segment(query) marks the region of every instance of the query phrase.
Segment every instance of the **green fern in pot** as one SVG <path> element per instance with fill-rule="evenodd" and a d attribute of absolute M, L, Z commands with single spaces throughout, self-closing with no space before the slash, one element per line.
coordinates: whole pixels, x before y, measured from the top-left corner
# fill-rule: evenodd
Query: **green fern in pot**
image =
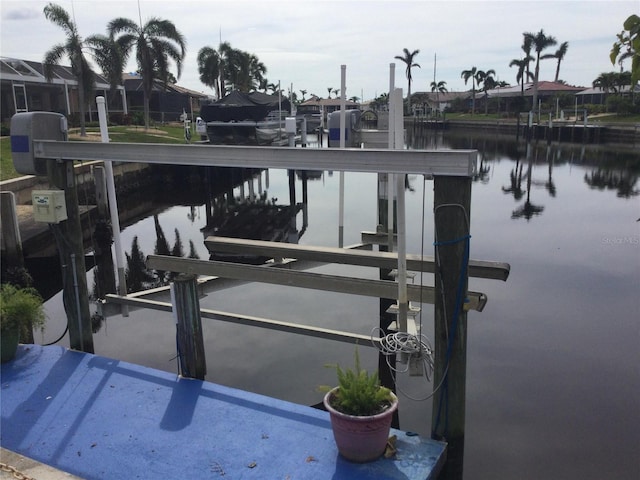
<path fill-rule="evenodd" d="M 36 290 L 30 287 L 21 288 L 7 283 L 0 286 L 0 335 L 2 339 L 1 362 L 5 362 L 10 360 L 14 357 L 20 337 L 25 335 L 29 328 L 43 328 L 46 319 L 42 297 Z"/>
<path fill-rule="evenodd" d="M 366 462 L 375 460 L 383 454 L 386 446 L 394 413 L 398 406 L 398 400 L 395 394 L 389 389 L 380 385 L 377 372 L 370 374 L 365 370 L 361 368 L 359 356 L 356 348 L 355 369 L 343 369 L 337 365 L 338 386 L 331 389 L 326 393 L 323 403 L 330 415 L 331 424 L 338 451 L 346 459 L 355 462 Z"/>

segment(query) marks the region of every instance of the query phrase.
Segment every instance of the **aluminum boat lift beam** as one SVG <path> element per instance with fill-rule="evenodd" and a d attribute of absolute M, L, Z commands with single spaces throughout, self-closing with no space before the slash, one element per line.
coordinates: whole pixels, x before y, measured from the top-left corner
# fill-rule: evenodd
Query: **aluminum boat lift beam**
<path fill-rule="evenodd" d="M 69 142 L 65 141 L 33 140 L 34 157 L 42 159 L 91 160 L 156 164 L 180 164 L 185 165 L 320 170 L 355 172 L 421 174 L 429 177 L 438 176 L 472 177 L 477 171 L 477 150 L 434 150 L 310 149 L 283 147 L 260 147 L 208 145 Z"/>

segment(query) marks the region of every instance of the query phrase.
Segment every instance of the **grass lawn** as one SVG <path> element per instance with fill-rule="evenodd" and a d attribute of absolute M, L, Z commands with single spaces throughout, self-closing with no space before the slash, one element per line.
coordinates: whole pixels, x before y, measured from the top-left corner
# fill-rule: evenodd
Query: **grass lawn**
<path fill-rule="evenodd" d="M 621 116 L 614 114 L 607 115 L 598 115 L 600 116 L 590 118 L 589 121 L 595 123 L 599 122 L 604 123 L 629 124 L 631 125 L 640 123 L 640 114 L 632 115 L 627 115 Z"/>
<path fill-rule="evenodd" d="M 168 125 L 159 127 L 151 128 L 146 132 L 144 127 L 128 126 L 115 126 L 109 128 L 109 134 L 111 142 L 126 143 L 124 142 L 137 143 L 172 143 L 176 144 L 185 143 L 183 126 Z M 2 181 L 21 176 L 15 170 L 13 165 L 9 137 L 2 137 L 0 140 L 0 181 Z M 99 128 L 87 127 L 88 138 L 92 141 L 99 141 L 100 137 Z M 77 135 L 77 129 L 70 130 L 70 139 L 73 141 L 86 141 Z M 192 131 L 192 140 L 195 132 Z"/>

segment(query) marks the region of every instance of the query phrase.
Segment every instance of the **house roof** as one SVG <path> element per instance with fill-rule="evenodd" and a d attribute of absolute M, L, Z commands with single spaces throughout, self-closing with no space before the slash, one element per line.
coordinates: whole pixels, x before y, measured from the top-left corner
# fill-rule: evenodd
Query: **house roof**
<path fill-rule="evenodd" d="M 591 87 L 593 88 L 588 88 L 575 94 L 578 95 L 596 95 L 608 93 L 600 87 Z M 631 92 L 631 87 L 628 85 L 626 85 L 618 88 L 617 89 L 618 92 L 625 93 Z M 640 92 L 640 85 L 636 85 L 633 92 Z"/>
<path fill-rule="evenodd" d="M 513 86 L 503 87 L 487 90 L 486 95 L 489 97 L 511 97 L 520 96 L 524 89 L 524 96 L 533 96 L 533 83 L 524 83 L 524 88 L 519 85 Z M 559 82 L 539 81 L 538 84 L 538 93 L 546 94 L 555 93 L 576 93 L 584 90 L 586 88 L 568 85 Z M 482 97 L 486 94 L 484 92 L 476 92 L 476 97 Z"/>
<path fill-rule="evenodd" d="M 335 98 L 323 99 L 316 97 L 314 97 L 300 104 L 300 106 L 341 106 L 341 98 Z M 359 104 L 350 100 L 345 100 L 346 107 L 347 106 L 357 107 Z"/>
<path fill-rule="evenodd" d="M 174 84 L 170 83 L 163 84 L 165 83 L 157 79 L 154 80 L 153 91 L 173 92 L 193 96 L 191 97 L 205 98 L 209 95 L 199 92 Z M 129 73 L 123 73 L 122 78 L 123 84 L 127 91 L 142 91 L 142 77 L 136 72 Z"/>
<path fill-rule="evenodd" d="M 7 57 L 0 57 L 0 70 L 3 80 L 8 80 L 32 83 L 47 83 L 76 85 L 77 83 L 73 74 L 70 66 L 56 65 L 53 66 L 53 77 L 51 82 L 48 82 L 44 74 L 44 63 Z M 96 74 L 96 87 L 100 89 L 109 88 L 109 83 L 101 74 Z"/>
<path fill-rule="evenodd" d="M 421 102 L 421 101 L 447 103 L 459 98 L 466 98 L 470 96 L 472 92 L 466 91 L 462 92 L 417 92 L 412 95 L 412 101 L 416 101 Z"/>

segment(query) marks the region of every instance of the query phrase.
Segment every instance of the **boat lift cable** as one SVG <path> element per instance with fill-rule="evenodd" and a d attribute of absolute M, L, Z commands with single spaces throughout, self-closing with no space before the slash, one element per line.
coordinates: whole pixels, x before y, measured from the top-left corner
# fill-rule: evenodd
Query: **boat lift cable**
<path fill-rule="evenodd" d="M 384 332 L 378 327 L 373 328 L 371 335 L 372 341 L 378 347 L 380 354 L 384 355 L 395 385 L 398 391 L 406 397 L 415 401 L 425 401 L 433 397 L 443 383 L 446 376 L 446 371 L 438 386 L 431 391 L 427 396 L 415 397 L 404 391 L 397 383 L 396 373 L 406 373 L 410 367 L 409 361 L 403 369 L 396 368 L 390 360 L 398 354 L 405 354 L 418 360 L 422 365 L 422 370 L 427 382 L 430 382 L 434 371 L 434 354 L 432 346 L 428 339 L 422 332 L 422 314 L 423 310 L 421 307 L 419 315 L 419 327 L 417 335 L 401 331 L 384 336 Z M 424 244 L 426 188 L 427 177 L 423 177 L 421 236 L 421 258 L 424 259 Z M 423 286 L 424 270 L 420 270 L 420 286 Z M 419 302 L 422 306 L 422 288 Z"/>
<path fill-rule="evenodd" d="M 66 242 L 66 240 L 62 234 L 57 230 L 58 226 L 55 224 L 49 224 L 49 227 L 52 232 L 57 243 Z M 55 340 L 48 343 L 42 345 L 44 346 L 50 346 L 56 344 L 62 340 L 67 334 L 69 330 L 68 321 L 65 328 L 65 329 L 61 335 Z M 62 254 L 63 250 L 62 248 L 58 248 L 60 258 L 60 262 L 62 269 L 67 268 L 67 265 Z M 63 271 L 62 274 L 63 291 L 64 293 L 66 286 L 66 276 Z M 62 297 L 64 307 L 66 312 L 67 307 L 67 303 L 65 295 L 63 293 Z"/>
<path fill-rule="evenodd" d="M 442 204 L 434 209 L 434 217 L 439 209 L 451 207 L 461 209 L 466 223 L 466 230 L 467 234 L 459 238 L 443 241 L 439 241 L 437 230 L 437 224 L 434 220 L 434 235 L 435 239 L 434 244 L 435 250 L 436 274 L 441 275 L 441 265 L 439 253 L 439 247 L 454 245 L 464 241 L 464 253 L 459 275 L 456 293 L 455 306 L 451 323 L 451 332 L 447 332 L 447 318 L 446 305 L 444 301 L 444 291 L 441 289 L 444 323 L 447 341 L 447 349 L 445 357 L 445 368 L 438 389 L 442 387 L 434 426 L 431 427 L 433 431 L 437 430 L 441 420 L 442 406 L 448 394 L 448 376 L 449 364 L 453 347 L 453 343 L 458 323 L 458 319 L 465 299 L 463 297 L 465 294 L 464 289 L 468 263 L 470 252 L 470 225 L 468 213 L 464 206 L 459 204 Z M 445 427 L 444 431 L 448 431 L 448 410 L 445 414 Z"/>

